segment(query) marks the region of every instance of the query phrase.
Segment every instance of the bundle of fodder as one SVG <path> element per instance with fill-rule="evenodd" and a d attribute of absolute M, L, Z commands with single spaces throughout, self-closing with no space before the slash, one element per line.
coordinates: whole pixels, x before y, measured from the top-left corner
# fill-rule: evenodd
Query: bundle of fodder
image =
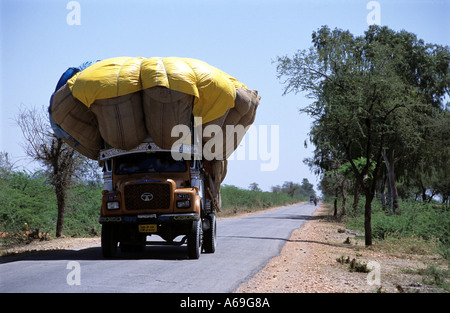
<path fill-rule="evenodd" d="M 227 172 L 228 160 L 219 160 L 215 159 L 210 161 L 206 160 L 204 162 L 205 174 L 205 189 L 207 194 L 207 198 L 211 200 L 213 207 L 219 212 L 221 208 L 221 194 L 220 190 L 221 184 L 226 176 Z"/>
<path fill-rule="evenodd" d="M 176 141 L 179 139 L 180 127 L 185 126 L 189 127 L 191 123 L 192 108 L 194 97 L 190 95 L 163 87 L 158 86 L 143 90 L 143 104 L 145 116 L 145 126 L 156 145 L 164 149 L 171 149 Z"/>
<path fill-rule="evenodd" d="M 73 96 L 67 84 L 66 84 L 53 95 L 53 104 L 51 108 L 51 116 L 53 124 L 56 123 L 55 128 L 69 131 L 70 135 L 62 131 L 64 140 L 71 146 L 84 155 L 92 159 L 98 158 L 101 145 L 101 140 L 96 117 L 86 106 L 75 98 Z"/>
<path fill-rule="evenodd" d="M 206 159 L 210 160 L 214 159 L 221 160 L 225 160 L 236 150 L 246 133 L 249 126 L 255 121 L 257 107 L 258 107 L 260 98 L 257 91 L 244 88 L 238 88 L 236 92 L 235 104 L 233 108 L 228 109 L 224 115 L 210 122 L 203 124 L 203 154 Z"/>
<path fill-rule="evenodd" d="M 56 136 L 62 139 L 72 147 L 82 154 L 92 159 L 97 159 L 100 151 L 101 140 L 97 125 L 96 117 L 77 99 L 73 96 L 69 87 L 66 82 L 77 73 L 89 67 L 97 61 L 86 62 L 77 67 L 70 67 L 62 74 L 50 99 L 49 116 L 51 126 Z M 70 130 L 69 134 L 66 130 Z"/>
<path fill-rule="evenodd" d="M 244 88 L 238 88 L 236 94 L 235 107 L 229 110 L 222 127 L 225 139 L 224 144 L 224 157 L 227 158 L 234 152 L 239 145 L 248 129 L 249 126 L 254 122 L 256 115 L 256 111 L 258 107 L 260 98 L 257 91 Z"/>
<path fill-rule="evenodd" d="M 97 118 L 99 131 L 103 139 L 111 146 L 118 149 L 127 150 L 132 149 L 141 143 L 147 136 L 147 130 L 145 126 L 144 111 L 142 107 L 142 101 L 141 92 L 136 92 L 117 97 L 96 100 L 90 109 Z"/>

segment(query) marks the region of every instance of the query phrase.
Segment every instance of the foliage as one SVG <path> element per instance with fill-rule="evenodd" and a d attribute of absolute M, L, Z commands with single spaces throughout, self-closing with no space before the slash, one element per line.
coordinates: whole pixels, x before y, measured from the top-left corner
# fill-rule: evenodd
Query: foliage
<path fill-rule="evenodd" d="M 374 201 L 372 220 L 374 238 L 384 239 L 390 236 L 406 236 L 413 235 L 427 239 L 438 238 L 442 241 L 450 244 L 450 211 L 441 205 L 425 204 L 411 200 L 402 200 L 402 211 L 398 214 L 387 214 L 379 201 Z M 351 227 L 357 227 L 361 220 L 361 213 L 349 217 L 349 223 L 351 223 Z"/>
<path fill-rule="evenodd" d="M 68 199 L 68 203 L 65 216 L 65 233 L 71 234 L 71 236 L 96 236 L 100 234 L 101 228 L 98 219 L 100 212 L 102 197 L 101 191 L 103 190 L 103 185 L 97 182 L 92 182 L 88 183 L 79 183 L 71 188 L 69 191 Z"/>
<path fill-rule="evenodd" d="M 337 164 L 348 164 L 346 174 L 350 168 L 353 173 L 354 208 L 358 207 L 360 189 L 365 193 L 365 219 L 366 245 L 371 245 L 371 204 L 374 198 L 379 176 L 387 174 L 381 169 L 386 168 L 391 189 L 397 202 L 396 176 L 401 178 L 407 171 L 417 173 L 421 170 L 428 178 L 433 171 L 446 179 L 448 171 L 439 170 L 449 159 L 448 136 L 442 140 L 437 125 L 447 128 L 442 119 L 448 117 L 444 101 L 450 90 L 449 72 L 450 52 L 448 47 L 425 43 L 413 34 L 405 31 L 396 32 L 388 28 L 373 25 L 361 36 L 354 36 L 350 32 L 337 29 L 332 30 L 325 26 L 312 34 L 312 48 L 298 51 L 293 57 L 277 57 L 277 67 L 278 77 L 285 85 L 284 93 L 295 92 L 304 92 L 313 102 L 300 111 L 309 114 L 314 120 L 309 136 L 315 147 L 313 158 L 304 160 L 317 174 L 339 170 Z M 424 183 L 423 175 L 418 175 L 419 179 L 409 181 L 414 184 Z M 445 183 L 435 187 L 445 196 Z M 421 164 L 421 169 L 415 170 L 412 164 Z"/>
<path fill-rule="evenodd" d="M 238 213 L 246 213 L 256 211 L 256 210 L 295 203 L 301 201 L 306 201 L 306 197 L 296 196 L 292 197 L 286 193 L 278 193 L 258 191 L 245 190 L 232 185 L 225 185 L 221 187 L 222 205 L 222 209 L 218 216 L 226 216 Z"/>
<path fill-rule="evenodd" d="M 299 196 L 304 197 L 315 196 L 315 192 L 313 186 L 314 185 L 310 183 L 307 178 L 303 178 L 302 182 L 301 184 L 295 183 L 291 181 L 285 181 L 281 187 L 279 185 L 273 186 L 272 187 L 272 192 L 277 193 L 285 193 L 292 197 Z"/>
<path fill-rule="evenodd" d="M 33 174 L 23 171 L 12 171 L 0 181 L 0 232 L 14 233 L 25 230 L 25 223 L 27 223 L 30 231 L 38 230 L 46 234 L 56 227 L 57 213 L 56 199 L 54 188 L 49 182 L 48 178 L 45 173 L 39 171 Z M 100 225 L 98 219 L 101 202 L 101 193 L 102 187 L 96 183 L 87 184 L 81 183 L 74 186 L 69 190 L 68 203 L 68 207 L 65 220 L 66 228 L 64 234 L 69 236 L 80 235 L 88 236 L 98 234 L 100 229 Z"/>
<path fill-rule="evenodd" d="M 347 163 L 342 164 L 340 168 L 338 169 L 339 173 L 340 173 L 346 177 L 354 177 L 354 174 L 352 170 L 352 164 L 349 162 L 345 162 Z M 353 164 L 357 167 L 358 171 L 362 171 L 366 165 L 366 161 L 368 161 L 361 157 L 357 159 L 352 160 Z M 368 178 L 373 178 L 373 173 L 376 167 L 374 162 L 373 160 L 369 160 L 369 166 L 367 176 L 368 174 Z"/>
<path fill-rule="evenodd" d="M 49 232 L 56 226 L 57 214 L 56 197 L 54 191 L 54 187 L 49 183 L 49 179 L 45 172 L 39 171 L 33 174 L 21 171 L 14 171 L 4 154 L 0 154 L 0 171 L 1 175 L 0 184 L 0 232 L 16 233 L 25 229 L 26 222 L 30 231 L 37 229 L 41 232 Z M 100 212 L 102 184 L 96 181 L 80 182 L 73 185 L 68 191 L 65 219 L 64 236 L 94 236 L 100 234 L 100 226 L 98 218 Z M 233 186 L 224 185 L 221 190 L 222 194 L 222 209 L 221 216 L 244 212 L 250 212 L 260 209 L 290 204 L 307 199 L 298 195 L 292 197 L 285 192 L 278 193 L 246 190 Z M 304 186 L 313 188 L 311 184 L 304 180 Z"/>
<path fill-rule="evenodd" d="M 5 179 L 0 182 L 0 227 L 1 231 L 10 232 L 14 232 L 25 229 L 24 223 L 28 223 L 30 230 L 38 229 L 47 232 L 54 227 L 57 212 L 55 198 L 52 186 L 48 184 L 46 178 L 38 175 L 32 175 L 26 172 L 13 172 Z"/>
<path fill-rule="evenodd" d="M 254 182 L 255 183 L 250 184 L 248 189 L 252 191 L 262 191 L 258 184 Z"/>
<path fill-rule="evenodd" d="M 426 241 L 430 241 L 437 240 L 437 248 L 439 253 L 448 260 L 450 256 L 450 211 L 443 204 L 429 203 L 422 203 L 409 199 L 411 200 L 402 200 L 402 210 L 396 214 L 387 214 L 383 207 L 379 201 L 374 201 L 372 219 L 373 235 L 376 240 L 384 240 L 394 238 L 407 238 L 409 237 L 420 238 Z M 362 219 L 362 214 L 357 211 L 355 216 L 347 216 L 347 227 L 357 229 L 363 230 Z"/>
<path fill-rule="evenodd" d="M 442 288 L 448 292 L 450 292 L 450 283 L 448 280 L 450 277 L 450 269 L 443 270 L 434 265 L 429 265 L 426 269 L 417 271 L 426 277 L 423 280 L 424 283 L 432 285 L 435 285 Z"/>

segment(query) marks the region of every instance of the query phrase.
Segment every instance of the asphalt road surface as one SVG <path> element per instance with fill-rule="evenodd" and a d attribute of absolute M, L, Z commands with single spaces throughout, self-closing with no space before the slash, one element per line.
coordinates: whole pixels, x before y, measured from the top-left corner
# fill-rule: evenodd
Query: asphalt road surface
<path fill-rule="evenodd" d="M 242 217 L 218 220 L 217 229 L 217 248 L 214 254 L 202 254 L 198 260 L 187 259 L 187 245 L 177 247 L 169 246 L 148 246 L 142 254 L 119 254 L 116 259 L 108 260 L 103 259 L 100 246 L 79 250 L 44 251 L 31 255 L 6 257 L 0 258 L 0 292 L 115 292 L 166 293 L 226 293 L 231 292 L 262 269 L 274 256 L 278 255 L 293 231 L 307 221 L 315 210 L 314 204 L 303 203 Z"/>

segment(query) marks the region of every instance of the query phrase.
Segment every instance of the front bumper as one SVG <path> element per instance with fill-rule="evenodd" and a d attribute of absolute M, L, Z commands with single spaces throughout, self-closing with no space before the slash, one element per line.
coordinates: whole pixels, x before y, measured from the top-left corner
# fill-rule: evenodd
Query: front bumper
<path fill-rule="evenodd" d="M 179 223 L 189 222 L 196 221 L 200 220 L 200 215 L 196 213 L 184 213 L 182 214 L 142 214 L 134 215 L 112 216 L 101 216 L 99 219 L 99 223 L 103 224 L 106 223 L 119 223 L 142 224 L 154 223 L 156 224 Z"/>

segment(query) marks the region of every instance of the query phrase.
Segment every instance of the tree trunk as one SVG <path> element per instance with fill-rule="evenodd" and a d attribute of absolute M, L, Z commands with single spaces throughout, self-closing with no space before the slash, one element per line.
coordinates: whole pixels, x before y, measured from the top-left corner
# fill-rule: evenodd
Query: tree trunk
<path fill-rule="evenodd" d="M 364 220 L 365 232 L 365 246 L 372 246 L 372 236 L 371 213 L 371 204 L 375 196 L 375 192 L 377 183 L 377 179 L 380 167 L 382 163 L 382 158 L 383 136 L 380 142 L 380 146 L 374 159 L 376 160 L 375 163 L 376 164 L 372 174 L 372 180 L 369 185 L 364 185 L 363 184 L 366 198 L 365 209 L 365 216 Z M 369 162 L 369 158 L 367 158 L 367 162 Z"/>
<path fill-rule="evenodd" d="M 336 192 L 334 200 L 334 217 L 337 217 L 337 205 L 338 197 L 338 193 Z"/>
<path fill-rule="evenodd" d="M 391 167 L 390 172 L 391 178 L 392 202 L 393 200 L 392 205 L 393 213 L 395 214 L 398 210 L 399 205 L 398 204 L 398 193 L 396 185 L 395 167 L 395 163 L 399 160 L 395 158 L 395 151 L 393 148 L 391 154 L 390 167 Z"/>
<path fill-rule="evenodd" d="M 357 210 L 357 208 L 359 201 L 359 196 L 360 182 L 358 178 L 355 181 L 354 194 L 354 198 L 352 207 L 354 214 Z"/>
<path fill-rule="evenodd" d="M 398 211 L 398 192 L 396 187 L 395 168 L 395 164 L 397 160 L 395 158 L 395 152 L 393 148 L 391 152 L 390 158 L 387 157 L 386 152 L 384 149 L 382 155 L 385 162 L 387 172 L 388 184 L 388 203 L 391 209 L 394 214 Z"/>
<path fill-rule="evenodd" d="M 365 204 L 364 220 L 365 236 L 365 245 L 367 246 L 371 246 L 372 244 L 372 237 L 371 214 L 371 204 L 375 196 L 376 185 L 376 181 L 378 168 L 378 163 L 373 174 L 374 175 L 373 180 L 369 185 L 364 188 L 366 201 Z"/>
<path fill-rule="evenodd" d="M 58 185 L 60 186 L 55 186 L 56 195 L 57 199 L 57 205 L 58 213 L 57 218 L 56 233 L 56 237 L 61 237 L 63 228 L 64 218 L 64 214 L 66 206 L 66 188 L 60 184 Z"/>
<path fill-rule="evenodd" d="M 392 201 L 393 199 L 392 208 L 394 215 L 397 211 L 398 212 L 399 205 L 398 200 L 398 193 L 396 185 L 396 179 L 394 170 L 395 162 L 396 161 L 392 161 L 391 164 L 391 173 L 392 191 Z"/>
<path fill-rule="evenodd" d="M 392 202 L 392 194 L 393 196 L 392 187 L 392 179 L 391 172 L 390 161 L 387 156 L 386 154 L 386 150 L 384 150 L 383 149 L 382 154 L 386 167 L 386 175 L 388 183 L 387 194 L 387 204 L 391 211 L 393 211 Z"/>
<path fill-rule="evenodd" d="M 389 171 L 387 174 L 388 181 L 387 192 L 387 203 L 386 203 L 389 208 L 389 209 L 392 213 L 393 209 L 392 206 L 393 200 L 392 202 L 393 194 L 392 190 L 391 177 Z M 387 167 L 389 166 L 387 165 L 386 165 Z"/>
<path fill-rule="evenodd" d="M 371 215 L 371 203 L 373 199 L 373 194 L 369 190 L 366 194 L 365 210 L 364 219 L 365 239 L 365 245 L 367 246 L 371 246 L 372 244 L 372 236 Z"/>
<path fill-rule="evenodd" d="M 380 190 L 380 200 L 382 204 L 383 210 L 386 210 L 386 201 L 385 184 L 386 176 L 384 175 L 382 175 L 379 180 Z"/>
<path fill-rule="evenodd" d="M 340 189 L 342 197 L 342 215 L 345 215 L 346 213 L 346 201 L 347 199 L 345 193 L 345 180 L 344 178 L 340 185 Z"/>

